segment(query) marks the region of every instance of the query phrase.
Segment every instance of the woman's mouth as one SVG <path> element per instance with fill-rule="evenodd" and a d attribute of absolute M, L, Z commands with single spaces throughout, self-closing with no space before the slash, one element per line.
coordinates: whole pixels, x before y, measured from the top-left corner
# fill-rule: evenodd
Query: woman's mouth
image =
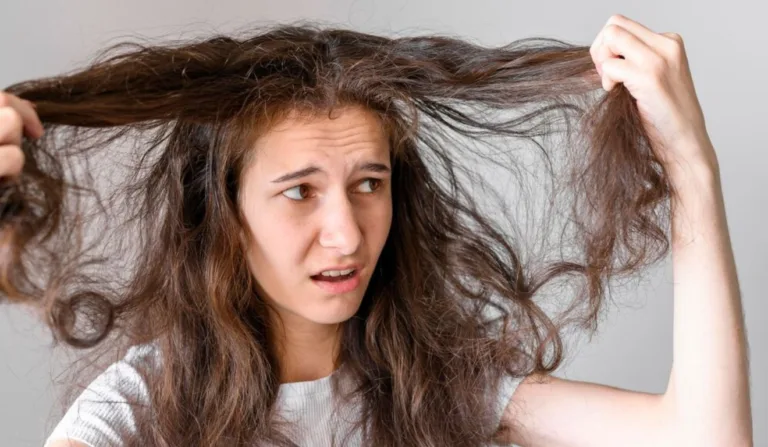
<path fill-rule="evenodd" d="M 317 286 L 328 292 L 335 293 L 344 293 L 349 292 L 357 288 L 360 283 L 360 276 L 359 269 L 355 269 L 355 270 L 345 275 L 329 276 L 320 274 L 311 276 L 311 278 Z"/>

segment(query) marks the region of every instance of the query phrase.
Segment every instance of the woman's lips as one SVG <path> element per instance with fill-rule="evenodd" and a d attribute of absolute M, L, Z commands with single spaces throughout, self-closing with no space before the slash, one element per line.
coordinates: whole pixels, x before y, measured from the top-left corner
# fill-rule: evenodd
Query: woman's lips
<path fill-rule="evenodd" d="M 313 283 L 325 291 L 336 294 L 349 292 L 354 290 L 360 285 L 360 270 L 356 268 L 351 277 L 343 280 L 329 280 L 323 279 L 319 274 L 311 277 Z"/>

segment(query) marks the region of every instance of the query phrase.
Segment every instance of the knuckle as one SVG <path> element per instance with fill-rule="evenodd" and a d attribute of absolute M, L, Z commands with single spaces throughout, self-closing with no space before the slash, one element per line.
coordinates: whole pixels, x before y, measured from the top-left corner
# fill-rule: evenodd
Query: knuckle
<path fill-rule="evenodd" d="M 672 58 L 677 59 L 681 57 L 685 51 L 685 49 L 682 36 L 676 33 L 664 33 L 664 37 L 668 38 L 664 42 L 663 48 L 666 53 Z"/>
<path fill-rule="evenodd" d="M 9 143 L 14 144 L 18 144 L 20 140 L 23 128 L 23 124 L 21 116 L 16 110 L 11 107 L 0 107 L 0 144 L 5 144 Z"/>
<path fill-rule="evenodd" d="M 620 14 L 612 14 L 606 23 L 609 24 L 622 23 L 626 18 L 624 15 Z"/>
<path fill-rule="evenodd" d="M 18 111 L 14 108 L 9 106 L 0 106 L 0 127 L 21 128 L 23 124 L 22 118 Z"/>
<path fill-rule="evenodd" d="M 677 38 L 671 38 L 667 47 L 667 50 L 672 57 L 677 58 L 682 56 L 684 52 L 683 42 L 681 37 Z"/>
<path fill-rule="evenodd" d="M 670 33 L 666 33 L 665 35 L 670 39 L 678 44 L 683 44 L 683 39 L 681 35 L 677 33 L 672 32 Z"/>
<path fill-rule="evenodd" d="M 4 91 L 0 91 L 0 107 L 8 107 L 11 105 L 10 102 L 10 94 Z"/>
<path fill-rule="evenodd" d="M 621 33 L 622 29 L 619 25 L 611 24 L 607 26 L 606 27 L 604 31 L 605 35 L 606 38 L 611 39 L 615 39 Z"/>
<path fill-rule="evenodd" d="M 682 57 L 683 53 L 683 49 L 679 46 L 678 45 L 674 45 L 669 48 L 669 53 L 670 57 L 674 60 L 678 60 Z"/>

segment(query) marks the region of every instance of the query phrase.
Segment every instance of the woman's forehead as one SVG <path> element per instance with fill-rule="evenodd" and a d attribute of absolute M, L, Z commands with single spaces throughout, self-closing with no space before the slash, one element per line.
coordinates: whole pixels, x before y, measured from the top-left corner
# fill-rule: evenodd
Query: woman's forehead
<path fill-rule="evenodd" d="M 262 161 L 274 161 L 289 158 L 323 157 L 341 155 L 360 157 L 389 158 L 389 142 L 383 126 L 375 114 L 361 107 L 348 107 L 341 109 L 330 118 L 325 114 L 314 116 L 295 115 L 287 117 L 258 137 L 254 144 L 255 152 Z"/>

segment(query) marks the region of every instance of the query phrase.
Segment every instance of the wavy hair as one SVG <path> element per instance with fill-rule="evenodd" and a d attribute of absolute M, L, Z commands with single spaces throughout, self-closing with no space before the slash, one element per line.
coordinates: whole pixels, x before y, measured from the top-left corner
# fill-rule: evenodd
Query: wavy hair
<path fill-rule="evenodd" d="M 66 74 L 16 83 L 5 90 L 33 102 L 47 132 L 40 140 L 22 142 L 26 159 L 21 176 L 3 185 L 0 278 L 1 299 L 37 308 L 57 341 L 80 349 L 156 342 L 163 362 L 146 377 L 152 405 L 140 412 L 139 433 L 128 445 L 181 446 L 292 445 L 276 410 L 279 359 L 271 353 L 265 302 L 257 295 L 239 234 L 246 226 L 239 195 L 240 176 L 251 158 L 254 139 L 294 111 L 317 117 L 342 106 L 355 105 L 374 111 L 386 129 L 391 149 L 393 209 L 392 228 L 358 312 L 343 324 L 341 357 L 362 403 L 358 427 L 369 445 L 469 446 L 489 442 L 497 432 L 489 393 L 503 377 L 556 371 L 564 356 L 564 329 L 572 324 L 595 331 L 613 279 L 633 276 L 668 253 L 669 239 L 666 223 L 671 186 L 643 128 L 635 102 L 622 84 L 604 93 L 587 47 L 551 38 L 527 38 L 493 48 L 448 35 L 385 37 L 306 22 L 249 28 L 245 33 L 161 42 L 127 41 L 108 47 L 84 67 Z M 551 218 L 524 232 L 512 213 L 548 188 L 520 189 L 519 201 L 501 203 L 484 208 L 474 187 L 489 188 L 483 174 L 469 165 L 473 156 L 511 178 L 528 168 L 521 152 L 514 153 L 513 139 L 531 144 L 552 181 L 548 199 L 569 198 L 568 206 L 555 207 L 564 224 L 555 247 L 532 249 L 536 233 L 553 234 Z M 560 278 L 580 280 L 564 307 L 552 313 L 542 287 Z M 103 193 L 119 167 L 125 175 L 108 196 Z M 120 163 L 124 141 L 130 163 Z M 98 231 L 85 230 L 98 221 L 106 225 Z M 493 138 L 505 138 L 499 145 L 485 145 Z M 99 155 L 98 170 L 90 164 Z"/>

